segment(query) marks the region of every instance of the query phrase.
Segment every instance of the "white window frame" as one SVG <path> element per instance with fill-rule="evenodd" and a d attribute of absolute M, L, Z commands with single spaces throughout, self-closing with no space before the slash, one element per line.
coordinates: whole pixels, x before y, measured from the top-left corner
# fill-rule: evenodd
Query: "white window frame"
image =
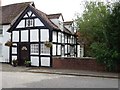
<path fill-rule="evenodd" d="M 50 48 L 46 47 L 45 44 L 41 44 L 41 55 L 50 55 Z"/>
<path fill-rule="evenodd" d="M 39 54 L 39 44 L 31 44 L 30 46 L 30 50 L 31 54 Z"/>
<path fill-rule="evenodd" d="M 32 19 L 26 19 L 26 27 L 33 27 L 34 25 L 34 20 Z"/>

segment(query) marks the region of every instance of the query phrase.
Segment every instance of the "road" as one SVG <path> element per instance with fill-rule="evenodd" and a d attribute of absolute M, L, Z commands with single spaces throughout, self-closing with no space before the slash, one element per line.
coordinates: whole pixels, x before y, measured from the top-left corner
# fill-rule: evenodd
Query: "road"
<path fill-rule="evenodd" d="M 106 78 L 89 77 L 77 76 L 62 75 L 50 74 L 35 73 L 23 72 L 2 72 L 2 88 L 118 88 L 118 79 Z"/>

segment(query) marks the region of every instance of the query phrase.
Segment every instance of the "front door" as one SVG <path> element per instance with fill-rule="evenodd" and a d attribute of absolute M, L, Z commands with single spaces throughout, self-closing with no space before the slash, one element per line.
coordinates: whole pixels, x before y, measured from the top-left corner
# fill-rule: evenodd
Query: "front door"
<path fill-rule="evenodd" d="M 21 48 L 19 48 L 20 50 L 20 56 L 19 65 L 24 65 L 25 60 L 29 60 L 29 44 L 27 43 L 21 43 L 19 47 Z"/>

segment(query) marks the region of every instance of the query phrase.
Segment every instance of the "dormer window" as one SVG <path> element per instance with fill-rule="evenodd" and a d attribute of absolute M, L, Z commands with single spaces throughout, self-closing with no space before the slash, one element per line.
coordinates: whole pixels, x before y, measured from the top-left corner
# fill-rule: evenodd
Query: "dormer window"
<path fill-rule="evenodd" d="M 32 27 L 33 25 L 33 19 L 27 19 L 26 22 L 26 27 Z"/>

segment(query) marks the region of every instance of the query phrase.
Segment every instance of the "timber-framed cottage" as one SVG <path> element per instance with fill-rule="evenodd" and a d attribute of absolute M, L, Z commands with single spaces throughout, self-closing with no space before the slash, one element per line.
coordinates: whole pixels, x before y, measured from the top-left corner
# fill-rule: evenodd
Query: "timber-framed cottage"
<path fill-rule="evenodd" d="M 31 66 L 39 66 L 39 67 L 43 66 L 48 67 L 52 67 L 52 57 L 83 57 L 83 48 L 77 41 L 76 30 L 74 27 L 74 22 L 72 21 L 64 21 L 64 19 L 61 13 L 53 14 L 49 14 L 49 15 L 35 8 L 35 6 L 34 2 L 25 2 L 23 3 L 19 3 L 3 6 L 2 7 L 2 21 L 0 29 L 0 62 L 7 62 L 11 64 L 12 64 L 12 60 L 17 59 L 18 61 L 18 65 L 24 65 L 24 63 L 26 59 L 31 61 Z M 6 47 L 5 44 L 7 42 L 11 42 L 12 44 L 10 47 Z"/>

